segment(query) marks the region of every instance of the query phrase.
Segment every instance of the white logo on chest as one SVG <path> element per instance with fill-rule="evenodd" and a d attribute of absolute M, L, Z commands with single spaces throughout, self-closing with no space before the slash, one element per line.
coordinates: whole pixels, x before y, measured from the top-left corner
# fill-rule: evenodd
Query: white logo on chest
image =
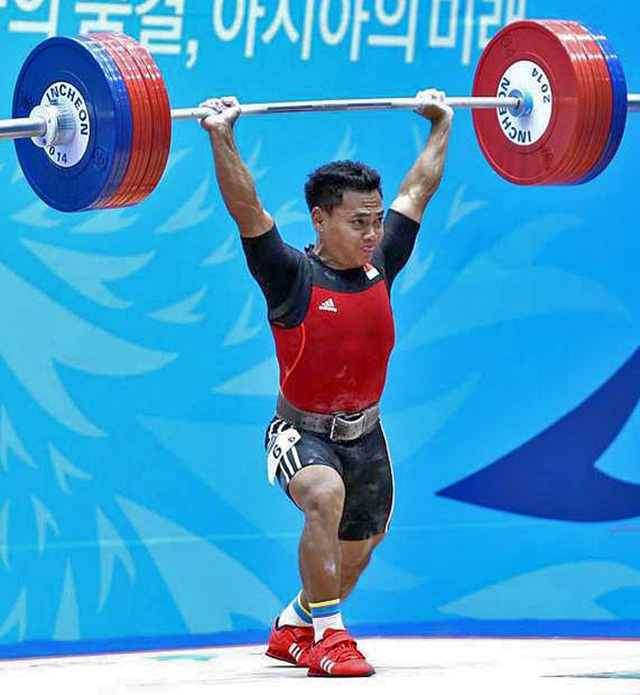
<path fill-rule="evenodd" d="M 318 306 L 318 309 L 322 311 L 327 311 L 337 313 L 338 309 L 335 304 L 332 298 L 329 298 Z"/>
<path fill-rule="evenodd" d="M 368 264 L 364 266 L 364 270 L 367 278 L 371 281 L 380 275 L 379 271 L 373 266 Z"/>

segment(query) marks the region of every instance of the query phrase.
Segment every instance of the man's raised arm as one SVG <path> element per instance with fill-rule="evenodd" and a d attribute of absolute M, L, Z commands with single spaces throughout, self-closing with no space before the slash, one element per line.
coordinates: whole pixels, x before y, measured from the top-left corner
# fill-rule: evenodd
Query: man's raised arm
<path fill-rule="evenodd" d="M 212 115 L 202 120 L 201 125 L 209 134 L 213 151 L 217 181 L 227 209 L 239 228 L 241 236 L 246 238 L 260 236 L 271 229 L 274 223 L 272 217 L 263 207 L 258 196 L 254 182 L 236 147 L 233 130 L 234 124 L 240 114 L 240 108 L 236 99 L 232 97 L 225 97 L 221 99 L 211 99 L 201 105 L 212 110 Z"/>
<path fill-rule="evenodd" d="M 439 185 L 442 178 L 453 117 L 453 110 L 444 102 L 445 94 L 436 90 L 430 89 L 419 92 L 417 96 L 423 103 L 416 111 L 431 121 L 431 132 L 425 147 L 406 176 L 394 201 L 390 208 L 420 223 L 426 207 Z"/>

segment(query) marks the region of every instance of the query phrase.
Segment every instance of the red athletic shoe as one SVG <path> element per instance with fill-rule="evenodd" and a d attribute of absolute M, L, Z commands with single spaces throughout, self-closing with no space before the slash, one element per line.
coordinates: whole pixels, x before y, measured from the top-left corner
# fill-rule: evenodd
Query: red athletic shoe
<path fill-rule="evenodd" d="M 362 653 L 358 651 L 355 640 L 346 630 L 327 629 L 322 640 L 315 644 L 312 648 L 308 676 L 357 677 L 369 676 L 374 674 L 375 670 L 366 660 Z"/>
<path fill-rule="evenodd" d="M 287 662 L 295 665 L 307 667 L 310 662 L 310 657 L 311 647 L 313 646 L 314 630 L 312 626 L 306 627 L 301 627 L 285 625 L 278 628 L 276 619 L 271 631 L 266 655 L 272 658 Z"/>

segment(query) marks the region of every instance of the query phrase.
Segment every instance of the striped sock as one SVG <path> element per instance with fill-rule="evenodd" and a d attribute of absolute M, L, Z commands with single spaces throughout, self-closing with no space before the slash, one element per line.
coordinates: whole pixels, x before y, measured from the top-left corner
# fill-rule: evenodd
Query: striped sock
<path fill-rule="evenodd" d="M 313 621 L 315 642 L 320 641 L 323 637 L 326 629 L 344 630 L 345 628 L 342 620 L 340 608 L 340 598 L 331 600 L 313 603 L 309 602 Z"/>
<path fill-rule="evenodd" d="M 302 590 L 296 596 L 281 613 L 278 619 L 278 626 L 287 625 L 300 627 L 305 626 L 310 627 L 312 624 L 312 615 L 304 607 L 301 602 Z"/>

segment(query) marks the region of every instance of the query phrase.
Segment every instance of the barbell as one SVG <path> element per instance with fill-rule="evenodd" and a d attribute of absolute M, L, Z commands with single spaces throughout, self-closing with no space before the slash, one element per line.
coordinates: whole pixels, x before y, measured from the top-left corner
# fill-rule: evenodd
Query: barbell
<path fill-rule="evenodd" d="M 45 40 L 30 53 L 18 77 L 14 91 L 12 119 L 0 120 L 0 139 L 14 139 L 21 170 L 38 196 L 51 207 L 67 212 L 130 206 L 142 201 L 155 189 L 166 167 L 171 141 L 172 120 L 202 119 L 212 112 L 202 107 L 172 110 L 163 77 L 149 52 L 129 36 L 119 33 L 95 33 L 78 37 L 55 37 Z M 577 22 L 554 20 L 524 20 L 507 25 L 489 42 L 478 63 L 471 97 L 449 97 L 445 100 L 452 108 L 471 108 L 477 140 L 490 165 L 505 179 L 518 185 L 565 185 L 586 183 L 603 172 L 615 156 L 623 136 L 628 111 L 640 111 L 640 94 L 629 95 L 621 62 L 606 36 Z M 414 98 L 377 98 L 242 104 L 242 115 L 417 108 L 420 102 Z"/>

